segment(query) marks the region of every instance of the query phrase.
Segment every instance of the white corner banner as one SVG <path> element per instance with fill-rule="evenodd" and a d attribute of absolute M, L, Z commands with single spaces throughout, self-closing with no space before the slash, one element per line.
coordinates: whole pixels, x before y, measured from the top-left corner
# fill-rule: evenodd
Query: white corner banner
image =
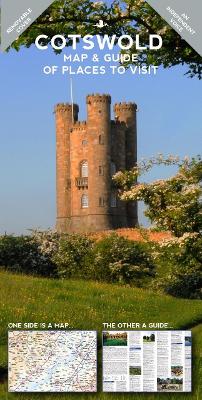
<path fill-rule="evenodd" d="M 149 4 L 183 39 L 197 52 L 202 56 L 202 0 L 146 0 Z M 1 10 L 1 50 L 4 51 L 54 2 L 54 0 L 0 0 Z"/>
<path fill-rule="evenodd" d="M 52 0 L 1 0 L 1 50 L 4 51 L 34 22 L 54 1 Z"/>
<path fill-rule="evenodd" d="M 198 53 L 202 56 L 202 0 L 147 0 L 148 3 L 181 37 L 183 39 Z"/>

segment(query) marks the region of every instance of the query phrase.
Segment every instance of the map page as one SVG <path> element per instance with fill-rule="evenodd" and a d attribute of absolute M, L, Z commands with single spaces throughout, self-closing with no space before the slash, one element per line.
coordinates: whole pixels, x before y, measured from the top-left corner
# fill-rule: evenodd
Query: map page
<path fill-rule="evenodd" d="M 8 346 L 9 368 L 8 386 L 9 392 L 96 392 L 97 388 L 97 333 L 94 331 L 10 331 L 8 334 Z"/>

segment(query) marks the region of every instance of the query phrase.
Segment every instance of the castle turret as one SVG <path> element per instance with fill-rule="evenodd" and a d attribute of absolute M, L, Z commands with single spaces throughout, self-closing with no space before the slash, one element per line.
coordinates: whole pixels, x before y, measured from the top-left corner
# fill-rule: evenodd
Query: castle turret
<path fill-rule="evenodd" d="M 74 122 L 78 120 L 78 115 L 79 109 L 78 105 L 74 104 L 75 105 L 61 103 L 55 106 L 56 130 L 56 162 L 57 202 L 57 221 L 56 225 L 58 231 L 66 231 L 70 222 L 71 212 L 71 192 L 70 169 L 70 133 Z"/>
<path fill-rule="evenodd" d="M 131 169 L 136 164 L 137 160 L 137 134 L 136 113 L 137 107 L 135 103 L 128 103 L 124 102 L 122 103 L 115 103 L 114 108 L 115 120 L 117 120 L 121 122 L 124 122 L 126 126 L 126 169 Z"/>
<path fill-rule="evenodd" d="M 111 147 L 110 141 L 111 127 L 110 107 L 111 103 L 111 96 L 106 94 L 105 95 L 93 94 L 86 97 L 87 109 L 88 140 L 89 146 L 88 154 L 89 170 L 89 186 L 88 190 L 89 200 L 89 212 L 92 216 L 92 229 L 95 230 L 98 226 L 102 229 L 111 229 L 111 223 L 109 214 L 110 212 L 110 199 L 111 181 L 110 177 Z"/>
<path fill-rule="evenodd" d="M 126 128 L 125 132 L 126 160 L 126 169 L 129 170 L 135 166 L 137 162 L 137 130 L 136 115 L 137 107 L 135 103 L 128 102 L 130 103 L 122 102 L 124 103 L 115 103 L 114 108 L 115 120 L 121 122 L 125 123 L 125 128 Z M 127 210 L 128 226 L 131 227 L 135 226 L 137 223 L 137 202 L 129 202 L 127 205 Z"/>

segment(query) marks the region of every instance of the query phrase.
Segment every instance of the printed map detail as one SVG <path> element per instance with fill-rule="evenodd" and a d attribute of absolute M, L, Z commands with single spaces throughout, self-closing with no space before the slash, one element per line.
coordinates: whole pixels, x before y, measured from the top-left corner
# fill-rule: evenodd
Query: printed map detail
<path fill-rule="evenodd" d="M 9 357 L 9 379 L 8 386 L 10 392 L 95 392 L 97 384 L 97 338 L 96 332 L 92 331 L 13 331 L 8 333 Z"/>

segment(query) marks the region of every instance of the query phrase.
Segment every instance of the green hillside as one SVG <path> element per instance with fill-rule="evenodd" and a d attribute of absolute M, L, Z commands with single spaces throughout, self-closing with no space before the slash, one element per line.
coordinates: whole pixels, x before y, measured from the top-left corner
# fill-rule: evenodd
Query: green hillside
<path fill-rule="evenodd" d="M 202 398 L 202 389 L 200 393 L 200 379 L 202 383 L 201 356 L 200 352 L 202 339 L 202 304 L 200 300 L 191 300 L 177 299 L 147 290 L 85 281 L 79 281 L 69 280 L 63 281 L 15 275 L 4 272 L 0 272 L 0 371 L 4 371 L 7 365 L 7 327 L 9 322 L 40 322 L 69 323 L 70 328 L 98 330 L 99 362 L 101 367 L 101 332 L 103 328 L 102 322 L 168 322 L 170 327 L 177 328 L 188 328 L 193 327 L 194 341 L 194 357 L 193 361 L 194 367 L 194 394 L 167 394 L 157 395 L 146 394 L 134 395 L 138 399 L 192 399 L 197 400 Z M 93 395 L 87 394 L 11 394 L 7 394 L 6 379 L 1 378 L 0 383 L 0 400 L 29 400 L 48 399 L 53 400 L 77 398 L 82 399 L 92 398 L 97 399 L 131 399 L 133 395 L 127 394 L 97 394 Z M 99 392 L 101 389 L 101 368 L 99 369 Z"/>

